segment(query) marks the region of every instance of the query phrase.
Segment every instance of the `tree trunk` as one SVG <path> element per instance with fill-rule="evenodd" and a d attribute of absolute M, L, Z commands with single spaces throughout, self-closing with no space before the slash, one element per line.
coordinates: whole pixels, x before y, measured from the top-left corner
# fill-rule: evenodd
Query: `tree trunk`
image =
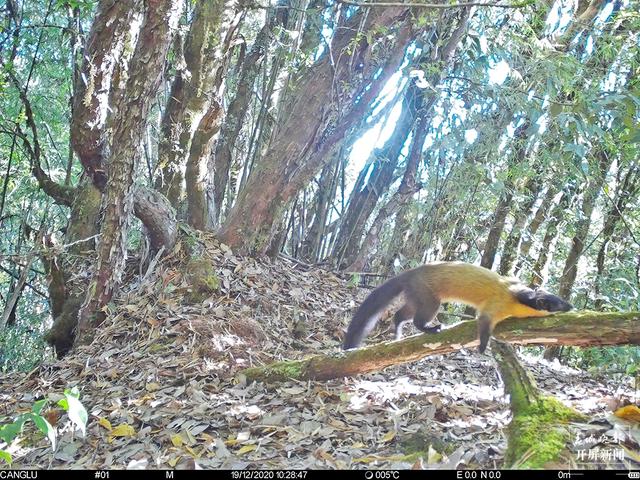
<path fill-rule="evenodd" d="M 134 213 L 141 221 L 145 227 L 149 239 L 151 252 L 155 253 L 163 249 L 165 253 L 169 253 L 176 243 L 178 236 L 178 225 L 175 212 L 167 198 L 160 193 L 153 189 L 141 186 L 137 186 L 133 191 L 133 201 Z"/>
<path fill-rule="evenodd" d="M 500 240 L 506 223 L 506 218 L 512 208 L 512 202 L 514 194 L 514 186 L 511 169 L 516 165 L 520 164 L 526 160 L 526 143 L 527 139 L 526 134 L 531 123 L 528 118 L 516 130 L 514 134 L 514 152 L 512 157 L 507 164 L 507 178 L 504 184 L 504 188 L 494 213 L 491 225 L 483 251 L 480 265 L 491 270 L 493 266 L 498 249 Z"/>
<path fill-rule="evenodd" d="M 542 241 L 537 259 L 532 268 L 529 285 L 532 288 L 538 288 L 543 282 L 543 273 L 548 261 L 552 243 L 554 242 L 558 234 L 558 227 L 564 218 L 564 214 L 570 204 L 574 194 L 574 186 L 569 185 L 563 193 L 560 199 L 552 211 L 546 228 L 545 235 Z"/>
<path fill-rule="evenodd" d="M 87 291 L 87 279 L 81 273 L 91 266 L 87 257 L 94 251 L 98 232 L 101 195 L 99 188 L 104 188 L 106 184 L 105 162 L 108 154 L 108 139 L 106 128 L 114 84 L 114 74 L 126 47 L 131 20 L 136 11 L 136 2 L 129 0 L 118 1 L 102 0 L 99 4 L 84 50 L 81 72 L 74 87 L 71 128 L 71 142 L 89 180 L 82 182 L 75 190 L 64 243 L 71 246 L 65 254 L 47 260 L 50 265 L 50 276 L 49 291 L 54 323 L 51 329 L 45 336 L 45 340 L 54 346 L 59 357 L 72 348 L 78 316 L 78 310 Z"/>
<path fill-rule="evenodd" d="M 511 191 L 512 185 L 505 185 L 505 189 L 500 197 L 492 219 L 491 227 L 484 247 L 480 265 L 486 268 L 491 269 L 493 265 L 498 248 L 501 236 L 505 226 L 507 216 L 512 207 L 513 192 Z"/>
<path fill-rule="evenodd" d="M 218 233 L 221 241 L 241 252 L 260 254 L 265 253 L 286 206 L 331 158 L 353 122 L 364 114 L 372 100 L 376 98 L 385 82 L 401 63 L 411 31 L 406 19 L 407 8 L 371 9 L 363 20 L 363 11 L 356 12 L 335 33 L 331 48 L 332 56 L 326 54 L 300 79 L 299 87 L 291 101 L 290 114 L 278 132 L 277 138 L 253 170 L 225 223 Z M 366 59 L 370 46 L 365 35 L 356 37 L 357 32 L 369 32 L 374 26 L 379 29 L 385 27 L 392 29 L 397 26 L 397 34 L 394 45 L 383 64 L 382 73 L 376 76 L 377 68 L 373 69 Z M 362 64 L 364 83 L 342 92 L 343 111 L 337 112 L 333 103 L 327 101 L 334 98 L 332 85 L 343 85 L 343 81 L 351 77 L 351 63 Z M 336 54 L 352 47 L 353 55 Z M 360 95 L 358 103 L 352 101 Z"/>
<path fill-rule="evenodd" d="M 627 171 L 621 185 L 619 185 L 617 192 L 617 198 L 613 200 L 611 205 L 604 218 L 604 224 L 601 235 L 602 237 L 602 243 L 598 252 L 596 263 L 597 269 L 595 284 L 595 309 L 600 310 L 603 306 L 604 300 L 600 295 L 600 289 L 605 269 L 605 260 L 609 243 L 617 225 L 620 221 L 630 199 L 632 199 L 639 189 L 638 179 L 640 172 L 637 164 L 633 164 Z"/>
<path fill-rule="evenodd" d="M 598 165 L 588 183 L 583 194 L 583 199 L 581 207 L 581 214 L 575 228 L 575 233 L 571 243 L 571 247 L 567 256 L 561 277 L 559 283 L 559 296 L 566 299 L 570 298 L 571 293 L 577 274 L 578 262 L 584 250 L 584 246 L 590 229 L 593 211 L 612 161 L 612 156 L 608 154 L 605 150 L 601 149 L 596 153 Z M 546 349 L 543 356 L 547 361 L 557 357 L 560 351 L 558 347 L 551 347 Z"/>
<path fill-rule="evenodd" d="M 213 225 L 218 225 L 222 204 L 227 187 L 229 173 L 233 158 L 232 153 L 247 113 L 250 102 L 253 97 L 253 86 L 262 67 L 265 56 L 269 51 L 273 40 L 273 32 L 276 27 L 281 26 L 279 21 L 286 17 L 288 10 L 279 8 L 277 14 L 274 10 L 269 12 L 267 21 L 258 34 L 250 51 L 242 63 L 235 94 L 226 111 L 226 118 L 216 145 L 214 157 L 213 212 Z"/>
<path fill-rule="evenodd" d="M 531 210 L 537 199 L 541 186 L 541 182 L 535 173 L 529 180 L 525 189 L 526 196 L 515 215 L 514 223 L 504 245 L 499 267 L 499 273 L 504 276 L 509 276 L 514 262 L 516 258 L 516 250 L 522 237 L 524 224 L 531 214 Z"/>
<path fill-rule="evenodd" d="M 544 197 L 533 218 L 527 227 L 524 232 L 524 237 L 521 242 L 518 254 L 518 260 L 514 269 L 514 275 L 518 275 L 524 264 L 530 262 L 529 253 L 536 234 L 546 217 L 554 197 L 557 193 L 557 189 L 554 185 L 550 185 L 547 190 Z"/>
<path fill-rule="evenodd" d="M 397 177 L 396 171 L 401 153 L 412 130 L 419 111 L 422 106 L 424 92 L 413 83 L 408 88 L 403 101 L 402 111 L 394 130 L 391 136 L 382 149 L 372 152 L 373 161 L 368 161 L 359 177 L 368 179 L 361 188 L 355 187 L 349 199 L 347 211 L 341 219 L 339 232 L 332 255 L 336 265 L 345 267 L 353 262 L 360 246 L 360 241 L 368 220 L 379 200 L 385 193 Z"/>
<path fill-rule="evenodd" d="M 211 101 L 217 98 L 217 90 L 219 83 L 215 81 L 222 56 L 218 50 L 220 46 L 220 40 L 224 35 L 219 31 L 226 0 L 210 0 L 196 3 L 194 15 L 184 46 L 184 65 L 179 70 L 171 87 L 171 92 L 161 121 L 161 133 L 158 149 L 158 163 L 161 173 L 156 182 L 156 188 L 167 197 L 176 210 L 180 211 L 184 180 L 182 171 L 190 151 L 192 138 Z"/>
<path fill-rule="evenodd" d="M 468 230 L 467 219 L 470 214 L 466 208 L 463 213 L 459 215 L 449 241 L 447 243 L 443 249 L 442 256 L 443 260 L 448 261 L 453 261 L 460 258 L 460 254 L 459 248 L 462 244 L 463 247 L 468 247 L 471 243 L 470 235 L 465 231 Z M 475 182 L 473 189 L 470 193 L 469 197 L 464 199 L 465 203 L 471 205 L 475 200 L 480 186 L 480 182 Z"/>
<path fill-rule="evenodd" d="M 407 163 L 401 184 L 398 189 L 391 198 L 380 210 L 365 238 L 363 244 L 353 262 L 347 269 L 349 271 L 362 271 L 368 259 L 374 248 L 375 243 L 379 240 L 379 235 L 387 218 L 399 211 L 400 208 L 408 203 L 415 193 L 416 193 L 423 187 L 417 180 L 418 170 L 422 156 L 422 151 L 428 130 L 427 127 L 431 117 L 430 113 L 422 112 L 422 116 L 418 121 L 413 131 L 413 141 L 407 159 Z"/>
<path fill-rule="evenodd" d="M 326 224 L 327 220 L 337 187 L 338 181 L 339 169 L 342 158 L 341 152 L 339 152 L 330 163 L 323 168 L 319 177 L 317 190 L 314 202 L 313 213 L 313 219 L 300 249 L 300 258 L 313 263 L 317 262 L 320 258 L 321 253 L 320 251 L 322 239 L 325 232 Z"/>
<path fill-rule="evenodd" d="M 404 257 L 402 253 L 404 248 L 406 247 L 405 243 L 407 236 L 411 230 L 412 224 L 411 220 L 412 218 L 410 210 L 411 202 L 409 201 L 399 208 L 395 218 L 394 227 L 391 237 L 388 242 L 387 250 L 384 252 L 384 256 L 380 260 L 380 264 L 383 272 L 392 273 L 397 259 L 401 264 Z"/>
<path fill-rule="evenodd" d="M 98 222 L 101 202 L 101 193 L 91 181 L 87 180 L 80 184 L 76 191 L 76 196 L 72 206 L 64 243 L 69 246 L 66 254 L 55 256 L 47 260 L 50 266 L 49 289 L 50 300 L 54 322 L 53 326 L 45 336 L 45 340 L 56 348 L 56 354 L 60 357 L 66 354 L 71 348 L 73 344 L 78 317 L 78 311 L 86 294 L 88 279 L 85 272 L 89 270 L 91 263 L 88 257 L 95 251 L 96 237 L 99 232 Z"/>
<path fill-rule="evenodd" d="M 214 226 L 212 221 L 213 215 L 207 197 L 207 192 L 209 173 L 207 168 L 212 150 L 212 140 L 214 136 L 220 129 L 220 124 L 223 112 L 221 105 L 214 99 L 210 104 L 208 110 L 200 122 L 191 142 L 185 173 L 185 178 L 187 186 L 187 216 L 189 224 L 196 229 L 203 230 Z"/>
<path fill-rule="evenodd" d="M 76 85 L 71 126 L 71 143 L 85 171 L 94 184 L 101 189 L 106 185 L 106 178 L 104 162 L 108 154 L 105 150 L 108 143 L 105 127 L 109 113 L 109 101 L 112 90 L 113 76 L 126 44 L 126 38 L 130 28 L 131 19 L 136 9 L 136 2 L 132 0 L 124 0 L 115 2 L 111 0 L 100 0 L 85 49 L 82 69 Z"/>
<path fill-rule="evenodd" d="M 182 0 L 147 0 L 145 16 L 131 61 L 125 93 L 120 104 L 113 109 L 119 117 L 112 138 L 108 166 L 106 190 L 103 199 L 104 218 L 102 223 L 97 262 L 85 301 L 80 311 L 77 334 L 80 341 L 87 343 L 92 338 L 95 327 L 104 319 L 103 308 L 111 299 L 120 280 L 125 265 L 129 216 L 133 209 L 132 187 L 134 166 L 137 159 L 151 101 L 159 85 L 167 52 L 183 5 Z"/>
<path fill-rule="evenodd" d="M 571 243 L 571 248 L 567 257 L 560 281 L 559 295 L 564 298 L 569 298 L 572 289 L 577 275 L 577 265 L 584 249 L 584 244 L 590 228 L 593 211 L 603 185 L 612 160 L 611 156 L 603 150 L 597 151 L 598 166 L 584 191 L 581 209 L 581 215 L 577 223 L 574 236 Z"/>
<path fill-rule="evenodd" d="M 355 262 L 357 253 L 360 249 L 360 243 L 368 221 L 378 201 L 386 192 L 397 177 L 396 169 L 401 153 L 418 118 L 432 116 L 432 108 L 438 99 L 438 95 L 430 92 L 429 96 L 425 98 L 426 89 L 420 88 L 416 81 L 412 81 L 403 98 L 402 110 L 392 135 L 380 151 L 374 150 L 372 159 L 368 161 L 361 177 L 367 176 L 369 168 L 371 168 L 367 183 L 361 188 L 355 188 L 349 200 L 349 206 L 345 215 L 341 220 L 339 234 L 332 255 L 337 266 L 350 265 Z M 451 15 L 443 15 L 441 23 L 437 28 L 441 41 L 449 33 L 448 41 L 442 49 L 434 47 L 423 54 L 417 64 L 428 62 L 433 65 L 438 65 L 436 72 L 426 77 L 431 85 L 438 85 L 450 67 L 456 50 L 464 34 L 469 16 L 469 10 L 465 9 L 459 17 Z"/>

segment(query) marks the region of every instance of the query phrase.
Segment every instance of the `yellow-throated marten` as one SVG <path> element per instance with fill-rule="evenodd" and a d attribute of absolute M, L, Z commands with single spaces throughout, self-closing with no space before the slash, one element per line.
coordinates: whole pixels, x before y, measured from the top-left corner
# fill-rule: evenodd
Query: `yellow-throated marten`
<path fill-rule="evenodd" d="M 482 267 L 460 262 L 439 262 L 424 265 L 396 276 L 375 289 L 364 301 L 355 314 L 348 328 L 344 343 L 344 349 L 356 348 L 374 327 L 382 310 L 396 297 L 404 293 L 405 303 L 394 315 L 396 341 L 402 337 L 402 324 L 412 319 L 415 326 L 424 333 L 437 333 L 441 326 L 427 327 L 428 323 L 434 319 L 442 302 L 455 301 L 475 307 L 478 312 L 478 328 L 480 343 L 479 349 L 481 353 L 485 350 L 494 327 L 498 323 L 508 317 L 521 317 L 544 316 L 552 312 L 567 311 L 573 308 L 568 302 L 542 289 L 532 290 L 515 279 L 503 277 L 492 271 Z"/>

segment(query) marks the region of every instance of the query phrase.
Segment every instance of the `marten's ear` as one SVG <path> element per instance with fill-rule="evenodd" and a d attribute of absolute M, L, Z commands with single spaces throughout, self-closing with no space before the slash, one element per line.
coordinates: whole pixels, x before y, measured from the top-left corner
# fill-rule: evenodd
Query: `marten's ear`
<path fill-rule="evenodd" d="M 536 291 L 522 285 L 518 285 L 511 288 L 511 292 L 512 292 L 516 300 L 524 305 L 537 310 L 542 310 L 538 305 L 537 300 Z"/>

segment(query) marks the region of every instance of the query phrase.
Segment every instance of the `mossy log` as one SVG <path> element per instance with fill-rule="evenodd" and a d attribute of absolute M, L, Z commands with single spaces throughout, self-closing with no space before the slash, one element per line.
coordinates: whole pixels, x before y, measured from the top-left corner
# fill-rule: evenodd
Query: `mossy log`
<path fill-rule="evenodd" d="M 538 389 L 532 376 L 519 362 L 512 346 L 506 343 L 493 340 L 492 345 L 492 352 L 496 358 L 499 371 L 505 386 L 505 393 L 509 395 L 512 419 L 507 430 L 508 442 L 504 467 L 509 468 L 525 468 L 529 469 L 552 468 L 568 464 L 563 458 L 572 439 L 568 424 L 573 421 L 587 421 L 583 415 L 550 397 L 543 396 Z"/>
<path fill-rule="evenodd" d="M 467 321 L 446 329 L 437 334 L 422 334 L 399 341 L 388 342 L 365 348 L 328 355 L 318 355 L 302 360 L 278 362 L 267 366 L 246 369 L 240 372 L 249 380 L 256 380 L 269 382 L 290 379 L 306 380 L 310 379 L 325 380 L 350 376 L 379 370 L 388 366 L 414 361 L 432 355 L 444 354 L 466 348 L 474 348 L 478 346 L 476 321 Z M 494 338 L 516 344 L 592 346 L 640 344 L 640 312 L 612 313 L 582 311 L 552 315 L 545 317 L 505 320 L 498 325 L 494 332 Z"/>

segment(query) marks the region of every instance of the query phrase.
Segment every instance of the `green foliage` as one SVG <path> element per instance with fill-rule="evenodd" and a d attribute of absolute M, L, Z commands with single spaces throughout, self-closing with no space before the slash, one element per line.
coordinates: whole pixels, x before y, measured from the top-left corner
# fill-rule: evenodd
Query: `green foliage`
<path fill-rule="evenodd" d="M 619 346 L 617 347 L 573 349 L 569 349 L 566 355 L 567 360 L 575 366 L 583 369 L 587 369 L 595 373 L 601 373 L 608 375 L 634 376 L 638 374 L 640 363 L 640 347 L 636 346 Z"/>
<path fill-rule="evenodd" d="M 28 325 L 23 325 L 21 321 L 21 325 L 0 331 L 0 371 L 30 371 L 46 357 L 48 353 L 47 346 L 42 337 L 42 333 Z"/>
<path fill-rule="evenodd" d="M 361 275 L 357 273 L 353 273 L 355 274 L 352 274 L 347 284 L 347 288 L 355 288 L 359 286 L 361 282 Z"/>
<path fill-rule="evenodd" d="M 73 9 L 81 9 L 85 13 L 89 13 L 92 9 L 95 3 L 95 0 L 56 0 L 56 7 L 60 9 L 70 8 Z"/>
<path fill-rule="evenodd" d="M 11 371 L 31 371 L 43 358 L 47 358 L 51 353 L 42 337 L 45 332 L 49 306 L 47 300 L 34 291 L 30 286 L 26 286 L 23 290 L 15 310 L 14 322 L 0 332 L 0 372 Z M 0 294 L 5 295 L 9 294 L 11 286 L 16 284 L 11 282 L 11 276 L 5 276 L 0 270 Z M 46 292 L 47 288 L 43 278 L 39 278 L 35 273 L 29 277 L 34 279 L 29 283 L 41 292 Z M 14 276 L 20 272 L 15 264 L 13 265 L 6 264 L 9 270 L 13 269 Z M 42 268 L 40 263 L 34 263 L 33 269 L 38 270 Z"/>
<path fill-rule="evenodd" d="M 9 19 L 5 33 L 17 30 L 18 35 L 4 34 L 1 47 L 0 103 L 0 195 L 0 307 L 11 296 L 28 252 L 42 250 L 42 244 L 35 244 L 33 235 L 27 232 L 38 229 L 44 218 L 45 230 L 59 245 L 63 239 L 62 229 L 67 227 L 68 209 L 60 205 L 51 206 L 49 197 L 40 190 L 32 172 L 32 160 L 24 142 L 35 143 L 32 133 L 26 122 L 26 114 L 16 86 L 6 72 L 12 71 L 22 89 L 26 90 L 34 114 L 44 169 L 54 181 L 63 184 L 66 178 L 70 152 L 69 132 L 70 110 L 70 96 L 73 91 L 73 23 L 71 16 L 75 15 L 83 32 L 88 32 L 91 18 L 96 1 L 92 0 L 57 0 L 53 2 L 37 0 L 19 3 L 19 26 Z M 37 258 L 27 278 L 27 284 L 20 293 L 14 317 L 0 334 L 0 371 L 15 370 L 23 371 L 31 369 L 50 353 L 42 338 L 51 321 L 47 296 L 48 281 L 44 267 Z M 73 186 L 78 180 L 82 169 L 77 161 L 71 165 L 69 181 Z"/>
<path fill-rule="evenodd" d="M 41 413 L 49 405 L 55 403 L 65 411 L 73 425 L 82 431 L 83 435 L 86 433 L 86 424 L 88 420 L 88 415 L 86 410 L 79 400 L 79 391 L 76 386 L 71 389 L 65 389 L 64 394 L 64 398 L 56 402 L 49 399 L 42 399 L 34 402 L 31 412 L 20 414 L 13 422 L 6 424 L 0 426 L 0 439 L 9 446 L 23 431 L 25 426 L 28 422 L 33 422 L 39 431 L 43 433 L 50 441 L 52 450 L 56 449 L 56 430 Z M 0 458 L 10 465 L 12 462 L 12 457 L 6 450 L 0 449 Z"/>

